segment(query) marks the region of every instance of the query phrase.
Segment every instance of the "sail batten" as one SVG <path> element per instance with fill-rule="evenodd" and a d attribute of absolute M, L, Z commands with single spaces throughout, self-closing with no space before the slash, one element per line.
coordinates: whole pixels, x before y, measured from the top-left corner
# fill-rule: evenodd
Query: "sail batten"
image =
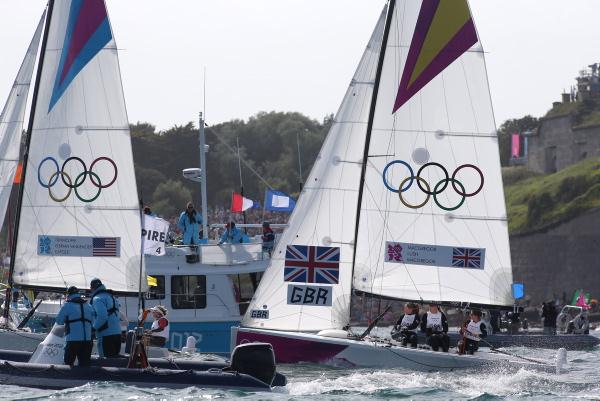
<path fill-rule="evenodd" d="M 14 279 L 17 284 L 28 287 L 62 289 L 73 284 L 86 289 L 92 278 L 97 277 L 116 292 L 131 293 L 139 291 L 141 254 L 141 225 L 129 130 L 117 54 L 115 42 L 104 0 L 62 0 L 51 3 L 46 47 L 41 55 L 43 64 L 39 77 L 37 99 L 32 108 L 33 116 L 29 133 L 29 147 L 17 235 Z"/>

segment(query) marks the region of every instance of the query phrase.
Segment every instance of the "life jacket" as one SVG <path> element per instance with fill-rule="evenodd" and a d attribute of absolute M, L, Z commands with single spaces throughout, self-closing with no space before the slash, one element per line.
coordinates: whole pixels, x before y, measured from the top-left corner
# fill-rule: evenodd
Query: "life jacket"
<path fill-rule="evenodd" d="M 113 295 L 112 291 L 105 289 L 101 289 L 94 293 L 92 298 L 90 301 L 90 305 L 94 306 L 93 305 L 93 301 L 96 296 L 100 294 L 105 293 L 109 294 L 112 301 L 113 305 L 110 309 L 107 309 L 107 320 L 103 325 L 99 327 L 97 331 L 100 332 L 106 330 L 109 326 L 108 321 L 108 317 L 109 317 L 114 314 L 118 316 L 119 310 L 118 306 L 117 308 L 117 303 Z"/>
<path fill-rule="evenodd" d="M 479 341 L 482 339 L 479 337 L 472 334 L 480 335 L 482 334 L 481 327 L 483 323 L 482 321 L 475 322 L 471 320 L 470 320 L 467 326 L 467 331 L 464 333 L 465 337 L 471 340 L 475 341 Z"/>
<path fill-rule="evenodd" d="M 414 314 L 405 314 L 402 319 L 400 323 L 400 330 L 408 330 L 408 327 L 414 323 L 416 317 L 416 313 L 412 313 Z"/>
<path fill-rule="evenodd" d="M 426 327 L 432 329 L 433 332 L 443 332 L 442 315 L 442 313 L 438 311 L 436 314 L 432 313 L 428 311 L 427 314 L 427 323 Z"/>
<path fill-rule="evenodd" d="M 170 328 L 168 319 L 164 317 L 161 317 L 153 322 L 151 328 L 153 338 L 154 337 L 162 337 L 166 339 L 167 342 L 169 339 Z M 161 328 L 159 323 L 162 321 L 166 321 L 166 326 Z"/>
<path fill-rule="evenodd" d="M 80 314 L 79 318 L 75 319 L 70 319 L 67 317 L 64 322 L 65 322 L 65 334 L 68 335 L 70 334 L 71 324 L 77 322 L 82 322 L 83 328 L 83 332 L 84 340 L 82 341 L 87 341 L 85 327 L 86 322 L 91 326 L 93 322 L 89 319 L 85 319 L 84 304 L 87 302 L 80 297 L 65 301 L 68 302 L 79 304 L 80 308 Z"/>

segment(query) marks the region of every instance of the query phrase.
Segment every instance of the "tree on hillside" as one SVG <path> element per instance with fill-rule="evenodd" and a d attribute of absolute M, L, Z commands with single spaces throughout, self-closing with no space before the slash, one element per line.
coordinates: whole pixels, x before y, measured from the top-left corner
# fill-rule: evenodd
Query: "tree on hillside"
<path fill-rule="evenodd" d="M 530 115 L 528 115 L 518 119 L 510 119 L 505 121 L 498 130 L 498 134 L 500 157 L 501 165 L 504 167 L 509 166 L 509 160 L 511 156 L 511 135 L 515 133 L 521 133 L 535 130 L 539 125 L 539 119 Z"/>
<path fill-rule="evenodd" d="M 237 153 L 237 142 L 239 141 L 244 188 L 244 193 L 248 197 L 262 202 L 266 187 L 265 183 L 250 170 L 249 166 L 264 178 L 273 188 L 296 195 L 298 191 L 298 141 L 300 145 L 303 182 L 306 178 L 333 120 L 333 116 L 327 116 L 322 123 L 297 113 L 261 112 L 247 120 L 233 120 L 206 128 L 206 142 L 210 147 L 207 155 L 207 192 L 209 205 L 229 205 L 231 192 L 240 190 L 240 183 Z M 145 198 L 154 193 L 162 181 L 179 179 L 184 168 L 199 167 L 199 147 L 198 128 L 192 123 L 177 125 L 166 131 L 156 132 L 153 125 L 146 123 L 131 124 L 133 152 L 139 191 Z M 199 204 L 200 184 L 183 179 L 180 184 L 192 194 L 194 203 Z M 160 201 L 153 196 L 153 202 Z"/>
<path fill-rule="evenodd" d="M 160 216 L 167 218 L 176 216 L 185 209 L 186 203 L 192 199 L 192 194 L 180 181 L 168 180 L 157 186 L 152 196 L 152 210 Z"/>

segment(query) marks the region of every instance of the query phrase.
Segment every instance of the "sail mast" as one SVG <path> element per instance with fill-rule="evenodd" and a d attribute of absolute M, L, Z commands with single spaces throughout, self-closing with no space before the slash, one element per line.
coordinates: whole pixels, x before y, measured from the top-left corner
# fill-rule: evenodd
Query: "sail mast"
<path fill-rule="evenodd" d="M 366 137 L 361 168 L 361 173 L 359 186 L 355 227 L 352 266 L 352 279 L 354 276 L 356 257 L 357 243 L 359 231 L 360 214 L 364 189 L 367 163 L 368 163 L 369 148 L 373 125 L 379 87 L 390 29 L 392 19 L 395 8 L 396 0 L 390 0 L 383 36 L 376 73 L 368 120 L 367 125 Z"/>
<path fill-rule="evenodd" d="M 21 206 L 24 192 L 27 163 L 33 125 L 40 83 L 45 53 L 54 3 L 54 0 L 49 0 L 41 48 L 40 50 L 37 70 L 36 75 L 28 126 L 26 133 L 26 141 L 22 164 L 21 181 L 19 188 L 18 197 L 14 222 L 13 239 L 11 246 L 11 251 L 10 264 L 8 278 L 8 286 L 3 316 L 6 320 L 8 317 L 8 306 L 10 302 L 12 294 L 12 287 L 14 282 L 13 277 L 15 267 L 17 243 L 19 224 L 21 213 Z"/>

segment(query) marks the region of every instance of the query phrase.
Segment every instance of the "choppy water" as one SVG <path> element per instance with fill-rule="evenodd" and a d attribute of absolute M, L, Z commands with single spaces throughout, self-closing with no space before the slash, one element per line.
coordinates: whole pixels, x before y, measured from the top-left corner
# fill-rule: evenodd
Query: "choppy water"
<path fill-rule="evenodd" d="M 191 388 L 182 390 L 156 389 L 141 389 L 116 383 L 97 383 L 61 391 L 48 391 L 9 386 L 0 386 L 0 400 L 137 400 L 141 401 L 160 400 L 227 400 L 232 399 L 255 400 L 376 400 L 399 399 L 430 400 L 511 400 L 519 399 L 540 400 L 600 400 L 600 346 L 591 351 L 569 351 L 570 371 L 560 375 L 521 370 L 516 372 L 496 371 L 465 371 L 442 373 L 421 373 L 397 369 L 381 370 L 366 369 L 354 370 L 313 365 L 280 366 L 280 371 L 288 376 L 288 385 L 274 393 L 258 393 Z M 556 351 L 535 349 L 509 348 L 505 350 L 524 356 L 531 356 L 542 359 L 552 359 Z"/>

